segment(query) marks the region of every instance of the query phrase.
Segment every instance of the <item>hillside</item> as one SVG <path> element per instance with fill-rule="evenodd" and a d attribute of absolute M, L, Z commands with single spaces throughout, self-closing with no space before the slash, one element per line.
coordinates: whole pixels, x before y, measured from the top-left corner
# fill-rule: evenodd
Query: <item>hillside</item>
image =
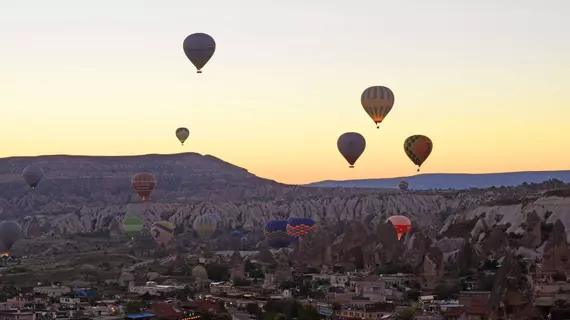
<path fill-rule="evenodd" d="M 547 180 L 554 179 L 560 180 L 566 182 L 570 182 L 570 171 L 549 171 L 519 172 L 476 174 L 446 174 L 442 173 L 436 174 L 419 174 L 414 176 L 404 177 L 372 179 L 336 181 L 328 180 L 305 185 L 311 187 L 334 188 L 334 187 L 351 188 L 397 188 L 400 181 L 404 180 L 408 182 L 411 189 L 417 190 L 440 189 L 449 189 L 460 190 L 464 189 L 477 188 L 481 189 L 485 188 L 507 186 L 516 186 L 525 183 L 539 183 Z"/>
<path fill-rule="evenodd" d="M 565 237 L 570 227 L 566 213 L 570 205 L 568 185 L 558 180 L 526 184 L 521 186 L 484 189 L 433 191 L 412 191 L 403 195 L 399 191 L 359 188 L 326 188 L 291 186 L 260 178 L 215 157 L 187 154 L 113 157 L 54 156 L 0 159 L 0 206 L 4 209 L 1 218 L 18 220 L 23 227 L 25 239 L 17 243 L 13 249 L 17 253 L 41 256 L 57 254 L 85 254 L 91 250 L 115 246 L 117 250 L 125 250 L 123 241 L 111 241 L 121 234 L 120 223 L 125 214 L 133 214 L 142 217 L 147 227 L 157 220 L 168 220 L 176 224 L 177 234 L 170 249 L 198 251 L 199 242 L 191 230 L 194 219 L 202 214 L 217 213 L 222 220 L 213 245 L 215 249 L 227 250 L 229 246 L 229 230 L 239 229 L 245 233 L 243 248 L 253 250 L 263 239 L 263 227 L 268 220 L 300 216 L 313 218 L 319 226 L 317 233 L 305 242 L 300 259 L 316 263 L 347 262 L 371 265 L 402 261 L 418 268 L 427 260 L 437 267 L 444 264 L 458 265 L 468 255 L 474 265 L 491 254 L 501 256 L 511 251 L 531 259 L 556 249 L 556 257 L 569 248 L 565 241 L 553 248 L 549 239 Z M 149 203 L 142 203 L 130 189 L 130 176 L 141 171 L 154 173 L 158 181 L 157 188 Z M 413 222 L 413 232 L 401 243 L 395 241 L 395 230 L 384 221 L 393 214 L 406 214 Z M 46 172 L 45 179 L 34 193 L 30 191 L 21 179 L 20 172 L 27 164 L 41 165 Z M 558 268 L 567 269 L 567 262 L 551 262 Z"/>

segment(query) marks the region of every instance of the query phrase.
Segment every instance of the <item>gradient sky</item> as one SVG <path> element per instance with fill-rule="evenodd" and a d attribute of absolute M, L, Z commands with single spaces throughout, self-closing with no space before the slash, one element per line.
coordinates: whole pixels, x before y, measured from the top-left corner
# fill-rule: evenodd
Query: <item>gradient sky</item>
<path fill-rule="evenodd" d="M 192 152 L 214 155 L 261 176 L 287 183 L 304 183 L 321 180 L 406 176 L 417 173 L 403 151 L 403 140 L 411 134 L 426 134 L 434 140 L 434 151 L 421 170 L 425 172 L 465 172 L 470 173 L 570 168 L 570 0 L 528 0 L 474 1 L 440 0 L 392 1 L 208 0 L 67 0 L 19 0 L 0 3 L 0 157 L 23 155 L 64 154 L 108 155 Z M 360 105 L 360 93 L 370 85 L 386 85 L 394 91 L 396 104 L 378 131 Z M 182 51 L 182 40 L 193 32 L 206 32 L 217 40 L 217 52 L 199 76 Z M 352 170 L 335 148 L 338 136 L 347 131 L 361 132 L 367 140 L 367 149 Z M 187 126 L 192 133 L 188 143 L 182 148 L 173 134 L 177 126 Z"/>

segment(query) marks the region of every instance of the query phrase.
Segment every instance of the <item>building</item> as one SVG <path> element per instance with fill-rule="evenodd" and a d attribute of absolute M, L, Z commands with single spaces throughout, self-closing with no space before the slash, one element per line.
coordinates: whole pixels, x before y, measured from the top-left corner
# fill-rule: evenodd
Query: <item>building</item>
<path fill-rule="evenodd" d="M 7 298 L 6 305 L 6 309 L 41 309 L 45 308 L 47 304 L 49 299 L 47 295 L 36 294 L 34 295 L 23 295 L 8 299 Z"/>
<path fill-rule="evenodd" d="M 386 284 L 383 279 L 377 276 L 372 275 L 363 278 L 360 280 L 355 281 L 355 290 L 356 294 L 373 302 L 381 302 L 386 301 L 386 297 L 389 293 L 386 289 Z"/>
<path fill-rule="evenodd" d="M 10 310 L 3 310 L 1 311 L 0 312 L 0 320 L 35 320 L 34 313 L 30 311 L 24 312 L 23 312 L 19 310 L 15 311 Z"/>
<path fill-rule="evenodd" d="M 60 303 L 62 306 L 75 307 L 79 305 L 80 303 L 81 302 L 79 297 L 66 297 L 62 296 L 61 298 L 60 296 Z"/>
<path fill-rule="evenodd" d="M 128 290 L 130 293 L 143 294 L 147 293 L 151 295 L 155 295 L 155 296 L 170 292 L 174 292 L 179 290 L 183 290 L 185 286 L 169 285 L 159 285 L 153 281 L 147 281 L 144 286 L 134 286 L 134 282 L 130 282 Z"/>
<path fill-rule="evenodd" d="M 338 274 L 332 274 L 334 275 L 330 275 L 329 279 L 330 281 L 330 285 L 333 286 L 341 287 L 345 287 L 348 282 L 349 284 L 349 277 L 348 275 Z"/>
<path fill-rule="evenodd" d="M 34 293 L 44 294 L 50 297 L 59 297 L 67 293 L 71 293 L 71 288 L 70 288 L 66 286 L 43 286 L 39 287 L 34 287 L 33 290 Z"/>
<path fill-rule="evenodd" d="M 380 319 L 383 317 L 394 315 L 395 311 L 395 305 L 390 303 L 371 303 L 358 307 L 344 307 L 339 311 L 336 312 L 336 316 L 345 319 Z"/>
<path fill-rule="evenodd" d="M 391 286 L 403 286 L 409 281 L 413 278 L 413 277 L 414 276 L 406 274 L 398 273 L 396 274 L 380 275 L 380 279 L 384 281 L 386 285 Z"/>
<path fill-rule="evenodd" d="M 231 283 L 227 282 L 212 282 L 214 283 L 210 283 L 209 287 L 211 295 L 212 294 L 225 294 L 233 292 L 235 292 L 235 289 Z"/>

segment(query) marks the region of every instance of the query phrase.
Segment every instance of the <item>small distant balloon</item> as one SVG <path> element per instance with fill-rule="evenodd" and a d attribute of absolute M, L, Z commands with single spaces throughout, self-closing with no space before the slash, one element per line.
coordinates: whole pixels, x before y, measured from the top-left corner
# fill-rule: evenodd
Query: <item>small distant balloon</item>
<path fill-rule="evenodd" d="M 379 129 L 379 125 L 385 118 L 391 110 L 394 104 L 395 99 L 393 92 L 389 88 L 382 86 L 372 86 L 363 91 L 361 98 L 361 102 L 362 106 L 369 116 L 370 116 Z"/>
<path fill-rule="evenodd" d="M 287 228 L 288 220 L 272 220 L 267 222 L 264 231 L 264 235 L 268 245 L 272 248 L 276 249 L 285 248 L 289 246 L 293 242 L 293 238 L 287 234 Z"/>
<path fill-rule="evenodd" d="M 353 169 L 355 163 L 362 154 L 366 147 L 366 143 L 365 139 L 361 134 L 353 132 L 348 132 L 343 134 L 338 138 L 337 143 L 337 147 L 342 156 L 346 159 L 350 166 L 348 166 Z"/>
<path fill-rule="evenodd" d="M 409 186 L 408 182 L 404 181 L 400 181 L 399 184 L 399 189 L 402 191 L 407 191 L 409 187 Z"/>
<path fill-rule="evenodd" d="M 156 185 L 156 179 L 152 174 L 148 173 L 138 173 L 133 176 L 131 181 L 131 185 L 134 191 L 140 196 L 143 201 L 146 201 L 150 196 Z"/>
<path fill-rule="evenodd" d="M 433 148 L 433 144 L 430 138 L 426 136 L 422 135 L 414 135 L 407 138 L 404 143 L 404 150 L 406 154 L 413 163 L 418 166 L 417 172 L 419 172 L 421 166 L 427 159 L 431 153 Z"/>
<path fill-rule="evenodd" d="M 184 40 L 183 45 L 183 49 L 187 57 L 190 61 L 196 68 L 198 73 L 202 73 L 201 70 L 212 57 L 214 53 L 216 48 L 216 44 L 214 40 L 210 35 L 203 33 L 195 33 L 190 35 Z"/>
<path fill-rule="evenodd" d="M 400 215 L 396 215 L 388 218 L 387 221 L 391 223 L 394 227 L 396 230 L 398 238 L 398 240 L 400 240 L 403 234 L 408 233 L 411 229 L 411 221 L 407 217 Z"/>
<path fill-rule="evenodd" d="M 188 138 L 190 133 L 188 129 L 184 127 L 181 127 L 176 129 L 175 134 L 177 138 L 181 143 L 183 146 L 184 144 L 184 143 Z"/>
<path fill-rule="evenodd" d="M 25 167 L 22 174 L 25 181 L 30 187 L 33 191 L 41 181 L 43 178 L 43 174 L 44 176 L 43 170 L 39 167 L 35 165 L 30 165 L 26 167 Z"/>

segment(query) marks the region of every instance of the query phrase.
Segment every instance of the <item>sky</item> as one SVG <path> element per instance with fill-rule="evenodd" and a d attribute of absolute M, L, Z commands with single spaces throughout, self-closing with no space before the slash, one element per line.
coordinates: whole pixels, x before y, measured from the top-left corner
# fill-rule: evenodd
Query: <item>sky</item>
<path fill-rule="evenodd" d="M 428 135 L 435 144 L 432 154 L 422 167 L 422 173 L 470 173 L 570 169 L 570 40 L 570 0 L 508 0 L 496 1 L 418 0 L 394 1 L 206 0 L 81 0 L 20 0 L 0 2 L 0 157 L 54 154 L 115 155 L 192 152 L 212 155 L 249 170 L 256 175 L 286 183 L 299 184 L 317 181 L 408 176 L 416 174 L 416 169 L 403 151 L 403 140 L 414 133 Z M 360 93 L 373 84 L 391 87 L 397 102 L 378 130 L 360 104 Z M 195 31 L 208 33 L 217 41 L 216 53 L 199 75 L 181 50 L 184 38 Z M 368 146 L 352 170 L 336 148 L 337 136 L 350 131 L 362 133 Z M 191 136 L 183 148 L 177 140 L 173 131 L 182 125 L 189 128 Z"/>

